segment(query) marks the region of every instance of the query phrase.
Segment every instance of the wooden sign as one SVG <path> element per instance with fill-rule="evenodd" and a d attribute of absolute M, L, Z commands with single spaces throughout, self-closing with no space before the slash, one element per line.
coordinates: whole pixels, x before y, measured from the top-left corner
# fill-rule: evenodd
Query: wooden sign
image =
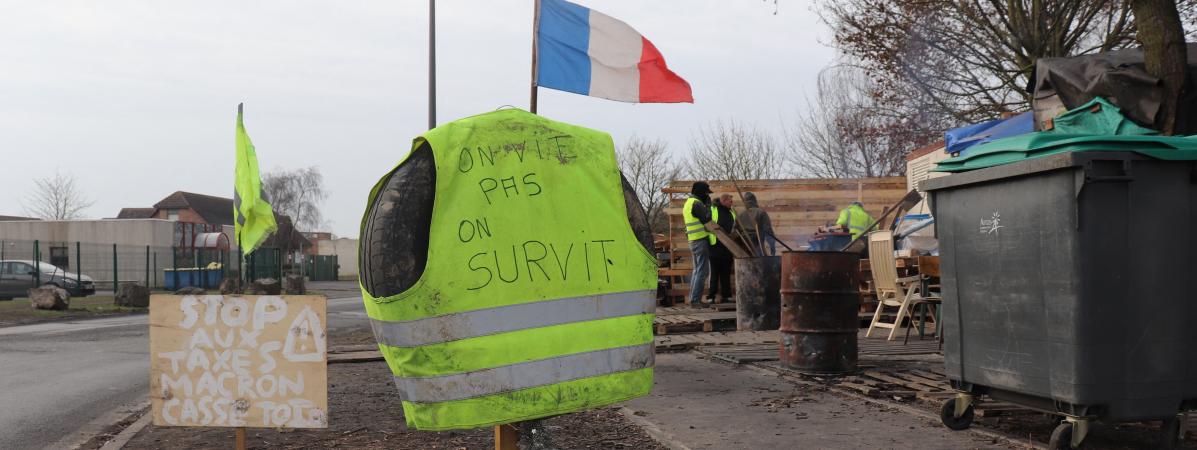
<path fill-rule="evenodd" d="M 151 399 L 154 426 L 173 426 L 295 428 L 324 428 L 328 427 L 325 316 L 325 298 L 321 296 L 294 296 L 152 295 L 150 302 Z"/>

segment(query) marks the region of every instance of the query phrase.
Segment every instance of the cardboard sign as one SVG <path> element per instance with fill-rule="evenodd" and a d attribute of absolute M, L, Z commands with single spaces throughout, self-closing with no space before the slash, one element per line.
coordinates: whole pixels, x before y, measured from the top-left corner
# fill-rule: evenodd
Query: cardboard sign
<path fill-rule="evenodd" d="M 177 426 L 293 428 L 326 428 L 328 424 L 325 317 L 325 298 L 321 296 L 294 296 L 152 295 L 150 302 L 151 399 L 154 426 Z"/>

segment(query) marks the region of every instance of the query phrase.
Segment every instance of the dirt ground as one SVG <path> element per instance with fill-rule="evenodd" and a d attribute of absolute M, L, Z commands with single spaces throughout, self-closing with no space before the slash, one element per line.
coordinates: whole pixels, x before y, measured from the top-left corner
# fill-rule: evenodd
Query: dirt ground
<path fill-rule="evenodd" d="M 250 429 L 247 433 L 247 446 L 254 449 L 344 448 L 365 449 L 487 449 L 495 447 L 493 428 L 466 431 L 429 432 L 407 429 L 399 398 L 389 370 L 384 361 L 328 365 L 330 428 L 322 430 L 294 430 Z M 553 443 L 564 449 L 626 449 L 665 450 L 656 441 L 618 412 L 618 408 L 606 408 L 547 419 L 544 425 L 554 438 Z M 156 427 L 150 424 L 126 445 L 126 449 L 192 448 L 199 449 L 232 448 L 234 441 L 234 429 Z M 333 346 L 359 345 L 374 342 L 369 331 L 357 330 L 331 336 Z"/>

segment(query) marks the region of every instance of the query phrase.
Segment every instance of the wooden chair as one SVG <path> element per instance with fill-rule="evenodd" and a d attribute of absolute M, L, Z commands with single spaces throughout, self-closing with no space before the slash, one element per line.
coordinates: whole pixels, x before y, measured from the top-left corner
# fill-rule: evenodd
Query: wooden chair
<path fill-rule="evenodd" d="M 870 337 L 875 328 L 889 328 L 890 332 L 887 340 L 894 340 L 897 330 L 910 313 L 912 304 L 923 299 L 921 292 L 921 276 L 898 278 L 894 255 L 894 239 L 891 231 L 876 231 L 869 234 L 868 239 L 871 270 L 878 303 L 877 309 L 866 333 L 865 338 Z M 890 323 L 883 322 L 882 318 L 887 307 L 898 307 L 894 322 Z"/>

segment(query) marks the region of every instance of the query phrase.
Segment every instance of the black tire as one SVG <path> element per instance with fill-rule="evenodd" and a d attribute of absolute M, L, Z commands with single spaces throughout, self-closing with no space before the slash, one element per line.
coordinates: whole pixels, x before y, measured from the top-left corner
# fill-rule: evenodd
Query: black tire
<path fill-rule="evenodd" d="M 1069 422 L 1061 422 L 1053 431 L 1050 437 L 1048 448 L 1052 450 L 1069 450 L 1082 448 L 1082 446 L 1072 447 L 1071 443 L 1073 431 L 1073 424 Z"/>
<path fill-rule="evenodd" d="M 359 259 L 362 286 L 374 297 L 384 297 L 398 294 L 410 288 L 419 280 L 426 266 L 435 187 L 436 171 L 431 147 L 426 141 L 406 160 L 387 177 L 374 201 L 368 206 L 367 217 L 361 232 Z M 646 214 L 631 185 L 621 174 L 625 205 L 630 224 L 639 242 L 651 253 L 653 243 L 651 231 Z"/>
<path fill-rule="evenodd" d="M 963 415 L 959 417 L 955 417 L 955 409 L 957 399 L 953 398 L 946 401 L 941 408 L 941 420 L 944 425 L 951 430 L 958 431 L 968 429 L 971 425 L 974 419 L 974 409 L 973 405 L 969 405 L 966 409 Z"/>
<path fill-rule="evenodd" d="M 412 153 L 409 158 L 389 174 L 377 196 L 369 207 L 361 235 L 359 258 L 362 285 L 373 297 L 384 297 L 401 293 L 415 284 L 422 275 L 426 265 L 429 235 L 435 189 L 435 165 L 430 145 L 426 141 Z"/>
<path fill-rule="evenodd" d="M 1179 417 L 1174 416 L 1171 418 L 1165 419 L 1161 426 L 1161 440 L 1158 448 L 1165 450 L 1175 449 L 1180 447 L 1180 431 L 1181 421 Z"/>

